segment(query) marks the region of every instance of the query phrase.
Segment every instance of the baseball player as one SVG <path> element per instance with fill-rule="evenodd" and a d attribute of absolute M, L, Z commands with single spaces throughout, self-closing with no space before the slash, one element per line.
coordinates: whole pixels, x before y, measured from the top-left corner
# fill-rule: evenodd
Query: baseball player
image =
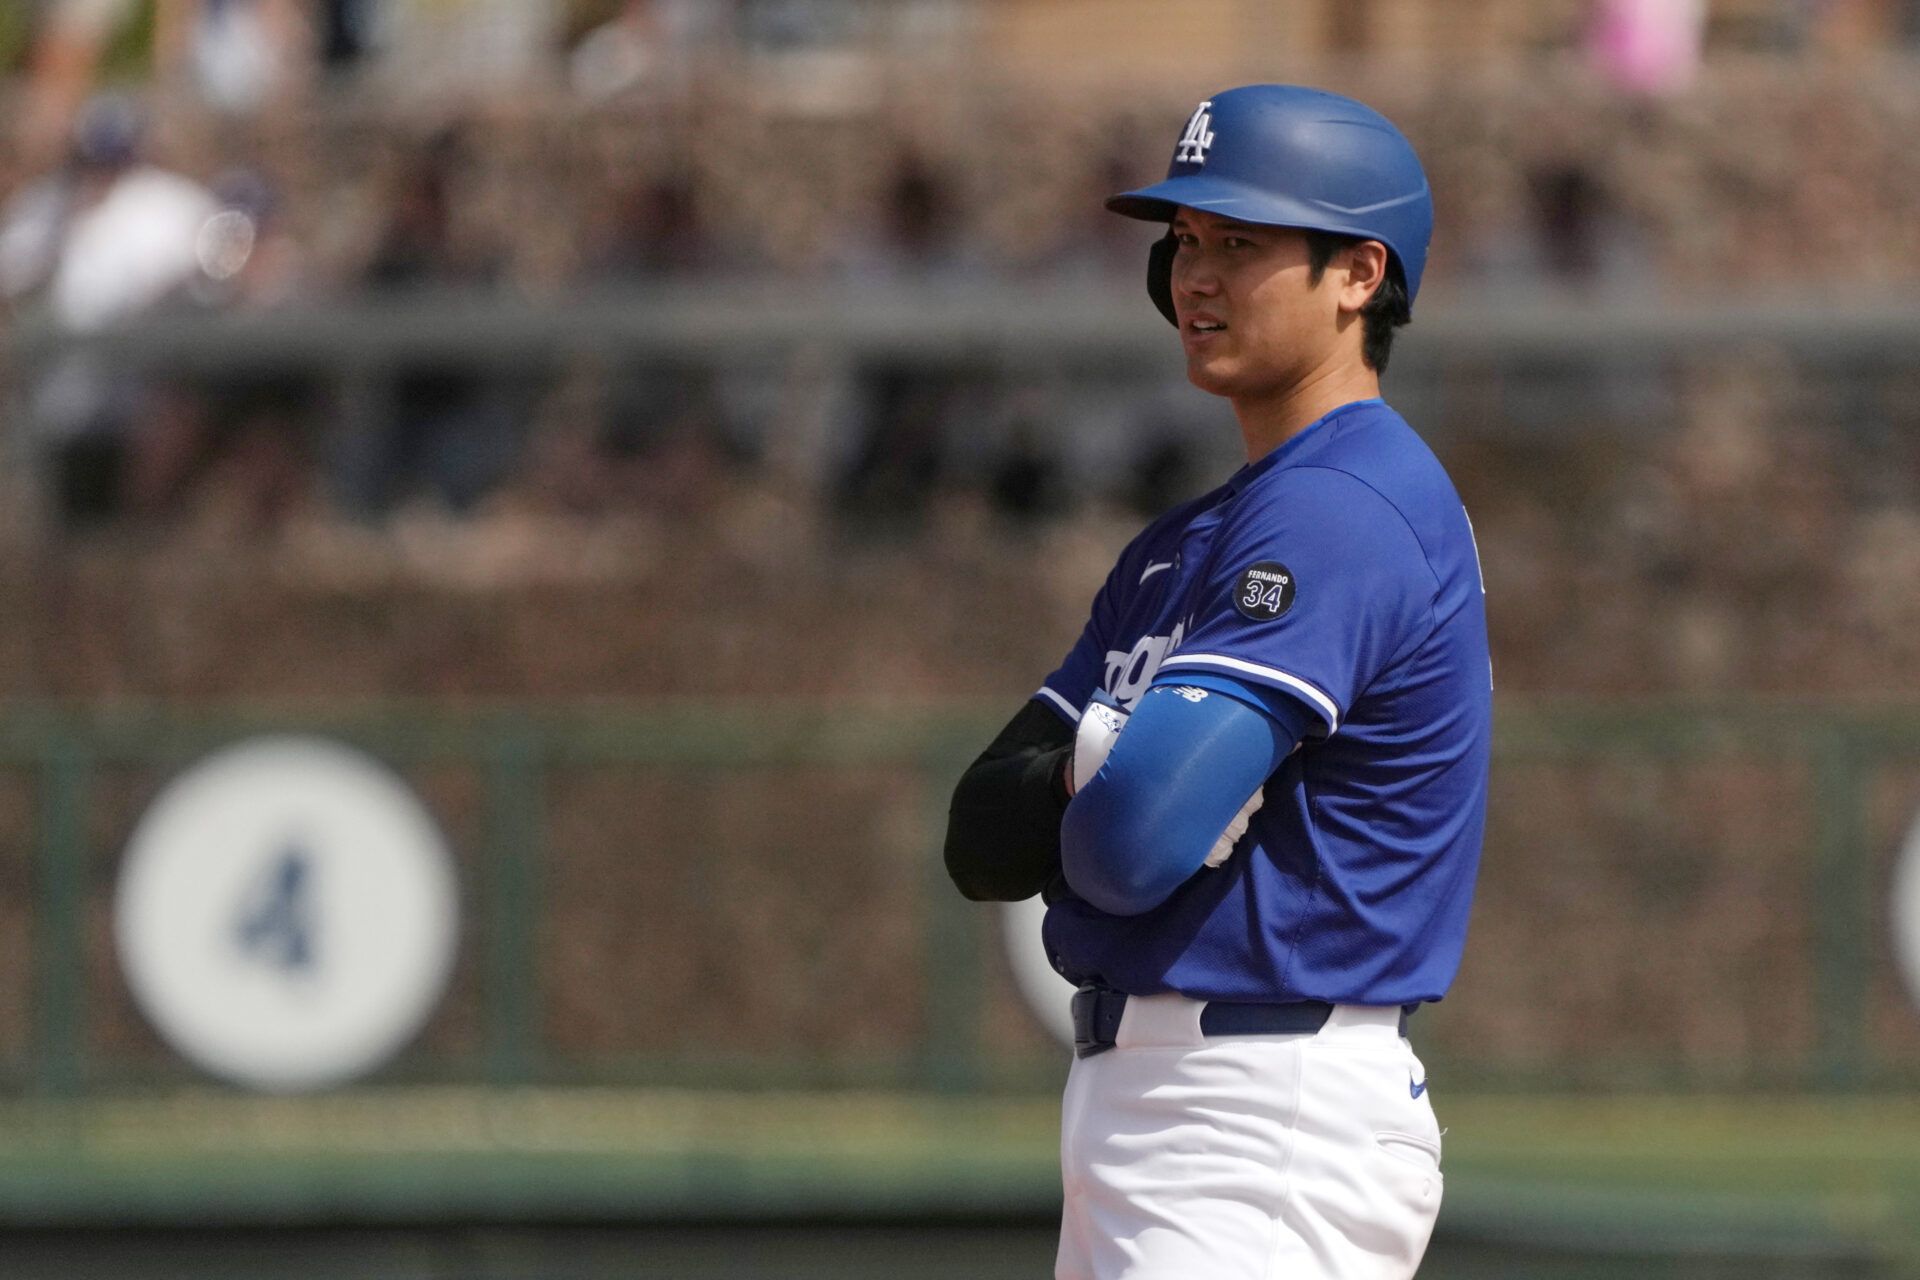
<path fill-rule="evenodd" d="M 1392 123 L 1358 102 L 1308 88 L 1259 84 L 1223 92 L 1196 107 L 1178 138 L 1165 181 L 1109 199 L 1113 212 L 1169 226 L 1150 254 L 1149 293 L 1178 331 L 1192 383 L 1231 402 L 1248 462 L 1215 490 L 1156 519 L 1122 551 L 1068 657 L 960 780 L 951 807 L 945 862 L 962 893 L 979 901 L 1046 896 L 1045 945 L 1054 966 L 1072 982 L 1076 1048 L 1061 1118 L 1064 1210 L 1056 1273 L 1061 1280 L 1211 1278 L 1382 1280 L 1415 1273 L 1441 1202 L 1440 1141 L 1423 1070 L 1406 1037 L 1411 1014 L 1445 994 L 1460 961 L 1482 834 L 1492 699 L 1482 582 L 1468 516 L 1436 457 L 1379 395 L 1379 377 L 1419 287 L 1433 220 L 1428 185 L 1413 149 Z"/>

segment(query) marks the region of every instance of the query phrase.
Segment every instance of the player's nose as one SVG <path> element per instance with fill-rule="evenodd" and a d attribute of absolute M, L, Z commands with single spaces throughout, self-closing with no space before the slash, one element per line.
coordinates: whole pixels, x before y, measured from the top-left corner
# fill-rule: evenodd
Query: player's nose
<path fill-rule="evenodd" d="M 1183 253 L 1176 258 L 1171 281 L 1176 295 L 1198 298 L 1216 297 L 1220 290 L 1218 273 L 1211 264 L 1210 255 L 1203 253 Z"/>

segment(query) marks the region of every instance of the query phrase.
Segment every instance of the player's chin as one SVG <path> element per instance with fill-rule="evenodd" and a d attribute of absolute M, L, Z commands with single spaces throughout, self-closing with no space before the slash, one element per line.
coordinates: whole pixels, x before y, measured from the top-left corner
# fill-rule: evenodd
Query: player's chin
<path fill-rule="evenodd" d="M 1206 354 L 1197 354 L 1189 352 L 1187 360 L 1187 375 L 1191 384 L 1202 391 L 1221 396 L 1231 395 L 1237 383 L 1238 363 L 1218 355 Z"/>

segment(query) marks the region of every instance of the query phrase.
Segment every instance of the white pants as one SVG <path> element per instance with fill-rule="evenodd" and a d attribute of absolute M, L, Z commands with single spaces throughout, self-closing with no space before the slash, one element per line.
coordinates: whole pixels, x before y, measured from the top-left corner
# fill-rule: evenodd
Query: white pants
<path fill-rule="evenodd" d="M 1397 1028 L 1399 1010 L 1338 1006 L 1318 1034 L 1206 1037 L 1199 1030 L 1200 1003 L 1174 994 L 1128 999 L 1113 1049 L 1074 1062 L 1064 1095 L 1062 1126 L 1063 1217 L 1056 1280 L 1403 1280 L 1414 1275 L 1428 1242 L 1441 1201 L 1440 1135 L 1426 1091 L 1424 1069 Z"/>

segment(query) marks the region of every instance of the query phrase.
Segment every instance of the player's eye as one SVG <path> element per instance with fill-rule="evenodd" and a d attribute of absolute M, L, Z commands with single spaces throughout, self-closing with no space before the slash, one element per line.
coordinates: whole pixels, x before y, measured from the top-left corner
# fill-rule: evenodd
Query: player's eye
<path fill-rule="evenodd" d="M 1178 245 L 1184 247 L 1195 247 L 1198 243 L 1198 237 L 1188 232 L 1175 232 L 1175 240 Z"/>
<path fill-rule="evenodd" d="M 1253 248 L 1253 241 L 1239 236 L 1228 236 L 1223 239 L 1223 246 L 1230 249 Z"/>

